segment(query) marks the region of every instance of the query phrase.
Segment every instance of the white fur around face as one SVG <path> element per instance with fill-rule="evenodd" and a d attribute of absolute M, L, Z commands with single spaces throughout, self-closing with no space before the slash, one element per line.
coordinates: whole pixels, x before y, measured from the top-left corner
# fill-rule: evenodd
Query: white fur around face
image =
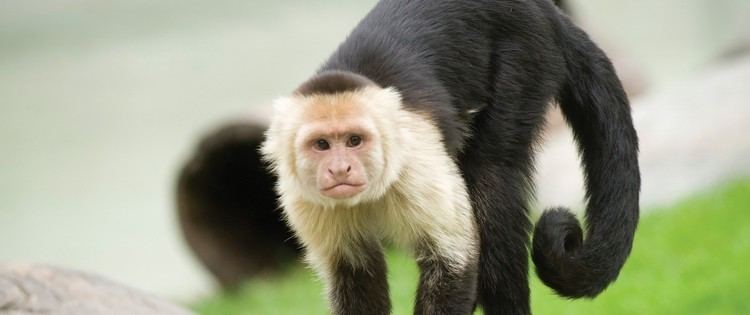
<path fill-rule="evenodd" d="M 444 148 L 441 134 L 428 116 L 402 109 L 400 96 L 395 90 L 369 87 L 359 91 L 328 96 L 291 97 L 279 99 L 276 103 L 276 112 L 262 149 L 265 158 L 271 162 L 279 178 L 278 189 L 286 218 L 306 248 L 308 261 L 326 277 L 334 259 L 343 259 L 356 266 L 364 266 L 362 248 L 358 246 L 362 241 L 377 242 L 388 240 L 409 247 L 418 246 L 426 251 L 419 252 L 417 259 L 440 259 L 459 270 L 476 260 L 478 253 L 478 240 L 475 223 L 465 185 L 456 165 Z M 308 110 L 318 102 L 327 102 L 332 106 L 342 101 L 342 111 L 351 110 L 371 120 L 380 145 L 371 155 L 369 165 L 375 172 L 371 175 L 369 187 L 357 197 L 342 202 L 320 196 L 310 179 L 299 173 L 295 141 L 299 129 L 311 115 L 322 113 Z"/>

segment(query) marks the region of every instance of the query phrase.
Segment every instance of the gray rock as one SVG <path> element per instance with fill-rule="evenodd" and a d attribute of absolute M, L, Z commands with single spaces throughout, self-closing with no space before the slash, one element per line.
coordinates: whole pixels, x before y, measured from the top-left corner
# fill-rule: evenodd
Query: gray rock
<path fill-rule="evenodd" d="M 39 265 L 0 263 L 0 315 L 28 315 L 37 314 L 60 315 L 157 315 L 192 315 L 193 313 L 183 308 L 135 290 L 90 274 L 54 267 Z"/>

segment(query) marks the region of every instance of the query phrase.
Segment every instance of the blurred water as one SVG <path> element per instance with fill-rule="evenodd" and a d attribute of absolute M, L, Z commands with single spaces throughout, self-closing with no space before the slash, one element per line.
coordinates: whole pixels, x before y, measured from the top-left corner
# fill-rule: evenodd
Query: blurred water
<path fill-rule="evenodd" d="M 172 211 L 172 185 L 176 168 L 200 133 L 224 118 L 240 116 L 286 92 L 311 73 L 375 1 L 286 1 L 282 2 L 226 0 L 215 1 L 137 0 L 100 2 L 80 0 L 37 1 L 0 1 L 0 260 L 46 262 L 93 271 L 149 291 L 182 298 L 207 290 L 210 281 L 188 254 L 178 234 Z M 726 48 L 749 27 L 750 0 L 644 1 L 575 1 L 585 25 L 596 26 L 596 34 L 641 63 L 649 79 L 658 85 L 693 73 Z"/>

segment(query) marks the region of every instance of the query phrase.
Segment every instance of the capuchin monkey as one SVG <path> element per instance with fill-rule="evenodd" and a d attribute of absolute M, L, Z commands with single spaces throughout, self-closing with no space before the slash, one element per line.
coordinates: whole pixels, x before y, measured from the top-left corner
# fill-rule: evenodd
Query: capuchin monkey
<path fill-rule="evenodd" d="M 550 103 L 558 103 L 578 142 L 586 177 L 587 201 L 585 234 L 574 214 L 558 207 L 542 213 L 533 233 L 532 256 L 539 278 L 564 298 L 594 297 L 616 279 L 631 249 L 638 218 L 640 178 L 637 157 L 637 140 L 626 95 L 606 55 L 549 0 L 512 1 L 508 0 L 385 0 L 378 3 L 313 77 L 300 85 L 292 94 L 279 99 L 261 151 L 278 179 L 276 186 L 285 217 L 304 247 L 307 260 L 325 281 L 332 314 L 389 314 L 391 309 L 382 246 L 390 242 L 412 249 L 421 273 L 415 307 L 415 314 L 470 314 L 480 304 L 486 314 L 529 314 L 528 252 L 531 227 L 527 202 L 531 196 L 534 149 Z"/>
<path fill-rule="evenodd" d="M 558 103 L 579 144 L 586 178 L 587 201 L 585 234 L 574 214 L 560 207 L 544 212 L 535 227 L 531 249 L 538 276 L 559 294 L 568 298 L 594 297 L 616 279 L 631 249 L 638 216 L 639 177 L 636 134 L 632 125 L 627 97 L 606 55 L 547 0 L 507 1 L 392 0 L 379 2 L 314 76 L 275 104 L 276 111 L 262 147 L 263 156 L 271 165 L 272 174 L 255 170 L 262 165 L 257 156 L 245 153 L 258 147 L 260 129 L 255 128 L 236 137 L 220 133 L 205 144 L 183 170 L 179 192 L 184 232 L 207 265 L 213 256 L 241 251 L 243 241 L 249 244 L 242 254 L 257 260 L 290 234 L 278 225 L 268 224 L 272 236 L 263 241 L 263 223 L 238 229 L 243 221 L 273 222 L 273 215 L 226 222 L 228 217 L 273 213 L 276 204 L 267 188 L 275 184 L 284 215 L 304 247 L 308 261 L 325 280 L 333 314 L 389 314 L 390 305 L 382 245 L 391 242 L 412 249 L 421 272 L 415 314 L 469 314 L 479 304 L 486 314 L 529 314 L 528 252 L 531 229 L 527 203 L 532 193 L 533 155 L 550 101 Z M 239 140 L 244 146 L 225 151 L 224 138 Z M 230 261 L 243 263 L 240 259 L 231 259 L 212 265 L 221 270 Z M 223 218 L 225 209 L 233 210 L 221 222 L 200 218 Z M 292 243 L 283 257 L 296 254 Z M 222 249 L 206 250 L 212 244 L 220 244 Z M 210 228 L 192 226 L 207 221 Z M 221 233 L 229 225 L 233 233 Z"/>
<path fill-rule="evenodd" d="M 615 280 L 630 251 L 638 217 L 639 173 L 637 159 L 637 137 L 632 124 L 627 97 L 609 61 L 602 51 L 547 0 L 518 1 L 481 0 L 463 1 L 380 1 L 318 72 L 289 96 L 278 100 L 262 151 L 278 178 L 277 188 L 285 216 L 305 248 L 307 259 L 326 282 L 332 311 L 336 314 L 387 314 L 391 311 L 381 242 L 391 241 L 413 250 L 421 272 L 415 314 L 470 314 L 478 302 L 487 314 L 530 314 L 527 272 L 527 250 L 530 228 L 526 203 L 532 191 L 533 150 L 550 102 L 558 102 L 578 141 L 585 171 L 588 202 L 586 238 L 575 216 L 563 208 L 552 209 L 541 216 L 534 232 L 532 257 L 539 277 L 559 294 L 569 298 L 594 297 Z"/>
<path fill-rule="evenodd" d="M 257 276 L 280 276 L 289 264 L 298 259 L 300 252 L 294 235 L 283 221 L 276 200 L 276 195 L 272 188 L 276 181 L 257 154 L 264 133 L 269 125 L 263 121 L 239 121 L 223 126 L 204 135 L 180 174 L 177 195 L 178 213 L 184 237 L 197 258 L 203 263 L 225 289 L 232 289 Z M 635 66 L 628 64 L 620 66 L 620 77 L 628 95 L 638 94 L 643 87 L 643 81 Z M 564 119 L 557 108 L 547 113 L 547 131 L 564 126 Z M 554 1 L 563 11 L 569 14 L 567 1 Z"/>

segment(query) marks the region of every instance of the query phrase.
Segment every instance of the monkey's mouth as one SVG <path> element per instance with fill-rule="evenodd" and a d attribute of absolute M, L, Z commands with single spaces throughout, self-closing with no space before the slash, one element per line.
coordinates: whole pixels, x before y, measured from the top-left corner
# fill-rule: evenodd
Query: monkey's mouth
<path fill-rule="evenodd" d="M 325 188 L 321 189 L 321 193 L 326 196 L 336 199 L 343 199 L 352 197 L 364 190 L 366 184 L 359 184 L 353 183 L 341 182 Z"/>

